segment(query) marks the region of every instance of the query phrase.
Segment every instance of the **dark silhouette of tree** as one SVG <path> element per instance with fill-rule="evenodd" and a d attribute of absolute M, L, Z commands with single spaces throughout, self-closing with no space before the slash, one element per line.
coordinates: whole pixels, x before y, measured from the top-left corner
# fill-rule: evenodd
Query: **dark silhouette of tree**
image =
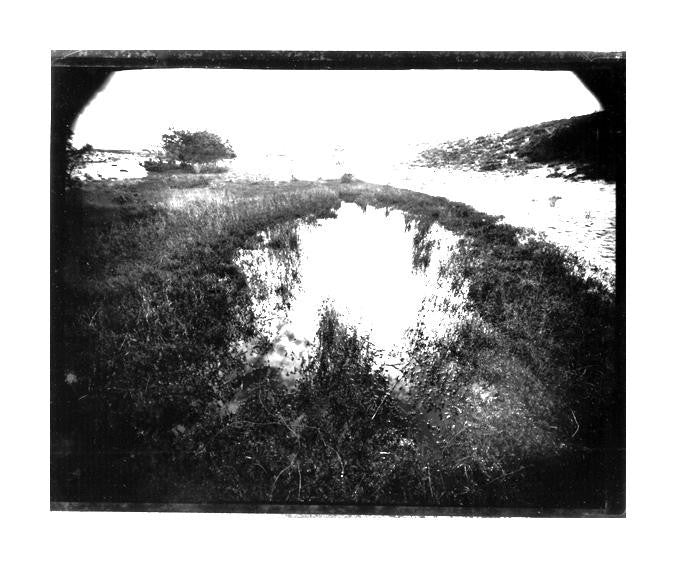
<path fill-rule="evenodd" d="M 66 147 L 67 164 L 66 169 L 68 176 L 72 176 L 75 169 L 83 165 L 84 165 L 86 156 L 95 150 L 90 144 L 87 144 L 78 149 L 74 147 L 70 139 L 68 139 Z"/>

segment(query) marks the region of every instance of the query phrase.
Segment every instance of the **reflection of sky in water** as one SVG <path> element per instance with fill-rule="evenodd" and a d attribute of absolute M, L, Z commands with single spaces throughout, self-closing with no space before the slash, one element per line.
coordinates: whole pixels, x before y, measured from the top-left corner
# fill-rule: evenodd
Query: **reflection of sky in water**
<path fill-rule="evenodd" d="M 331 151 L 319 148 L 313 153 L 297 154 L 293 156 L 271 154 L 248 162 L 244 159 L 233 160 L 233 174 L 237 175 L 287 181 L 292 177 L 309 180 L 339 178 L 345 173 L 351 173 L 358 179 L 443 197 L 466 204 L 480 211 L 505 217 L 504 222 L 544 232 L 548 240 L 569 249 L 589 262 L 615 274 L 615 185 L 599 181 L 582 180 L 574 181 L 558 178 L 547 178 L 550 171 L 546 168 L 531 170 L 525 175 L 506 176 L 500 173 L 452 170 L 410 166 L 410 161 L 418 155 L 424 145 L 411 145 L 394 149 L 390 152 L 377 154 L 333 147 Z M 552 207 L 550 202 L 551 197 L 560 197 Z"/>
<path fill-rule="evenodd" d="M 526 175 L 505 176 L 498 173 L 486 173 L 402 167 L 398 170 L 394 169 L 377 181 L 468 204 L 477 210 L 494 215 L 503 215 L 505 223 L 533 229 L 537 232 L 543 232 L 548 240 L 575 253 L 585 260 L 615 274 L 615 239 L 616 197 L 614 184 L 591 180 L 572 181 L 561 178 L 549 178 L 547 168 L 532 170 Z M 553 197 L 560 197 L 553 206 L 549 199 Z"/>
<path fill-rule="evenodd" d="M 299 253 L 295 260 L 289 250 L 275 251 L 265 248 L 241 252 L 238 260 L 252 288 L 255 314 L 260 331 L 272 340 L 274 348 L 257 361 L 291 372 L 307 357 L 317 331 L 319 316 L 323 306 L 330 305 L 337 311 L 342 321 L 368 337 L 376 349 L 384 351 L 379 363 L 396 363 L 406 350 L 406 333 L 421 318 L 432 334 L 450 320 L 447 312 L 449 299 L 456 298 L 448 288 L 439 287 L 438 272 L 440 262 L 447 257 L 456 239 L 454 235 L 434 225 L 427 238 L 434 240 L 429 268 L 425 271 L 412 268 L 414 225 L 406 232 L 404 215 L 400 211 L 369 208 L 364 212 L 356 205 L 343 203 L 336 219 L 324 219 L 313 225 L 303 223 L 298 226 Z M 290 305 L 284 310 L 280 294 L 275 292 L 295 269 L 298 275 Z M 397 374 L 389 367 L 391 376 Z M 426 309 L 421 313 L 424 301 Z"/>

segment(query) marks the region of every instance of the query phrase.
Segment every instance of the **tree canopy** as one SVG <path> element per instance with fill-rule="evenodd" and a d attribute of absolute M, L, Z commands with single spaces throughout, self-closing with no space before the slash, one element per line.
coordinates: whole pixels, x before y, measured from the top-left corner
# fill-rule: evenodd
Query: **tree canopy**
<path fill-rule="evenodd" d="M 223 159 L 233 158 L 237 156 L 228 141 L 223 142 L 219 135 L 205 131 L 199 131 L 195 132 L 173 129 L 162 136 L 163 148 L 167 158 L 186 163 L 211 163 Z"/>

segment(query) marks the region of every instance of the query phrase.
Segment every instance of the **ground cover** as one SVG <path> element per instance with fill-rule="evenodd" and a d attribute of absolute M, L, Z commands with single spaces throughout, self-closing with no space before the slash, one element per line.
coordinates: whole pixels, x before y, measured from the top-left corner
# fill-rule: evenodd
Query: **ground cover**
<path fill-rule="evenodd" d="M 623 387 L 617 377 L 615 294 L 582 272 L 576 259 L 524 230 L 498 223 L 498 219 L 445 199 L 356 181 L 268 183 L 234 182 L 216 174 L 151 174 L 146 180 L 86 183 L 73 200 L 57 322 L 64 360 L 52 381 L 52 499 L 57 501 L 228 502 L 336 503 L 489 506 L 603 507 L 621 466 Z M 293 221 L 330 217 L 342 201 L 401 210 L 417 222 L 418 263 L 425 261 L 425 228 L 437 223 L 463 237 L 445 273 L 458 286 L 467 281 L 469 319 L 440 337 L 417 336 L 405 374 L 416 387 L 405 401 L 393 396 L 385 373 L 375 365 L 372 345 L 327 309 L 317 332 L 318 351 L 293 391 L 285 388 L 272 368 L 249 369 L 237 344 L 255 338 L 248 282 L 232 259 L 240 248 L 263 246 L 294 250 Z M 259 231 L 276 227 L 275 238 L 261 244 Z"/>
<path fill-rule="evenodd" d="M 548 122 L 514 129 L 504 134 L 497 134 L 468 139 L 450 141 L 424 151 L 419 158 L 419 164 L 430 167 L 446 167 L 484 171 L 498 171 L 509 174 L 523 174 L 529 169 L 550 165 L 552 171 L 550 175 L 575 179 L 599 179 L 611 182 L 617 181 L 622 134 L 615 121 L 604 112 L 598 112 L 593 114 Z"/>

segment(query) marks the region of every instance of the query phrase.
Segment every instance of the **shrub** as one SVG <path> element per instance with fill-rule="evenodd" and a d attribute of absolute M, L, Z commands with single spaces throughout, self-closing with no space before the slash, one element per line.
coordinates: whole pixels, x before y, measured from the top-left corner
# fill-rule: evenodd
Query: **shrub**
<path fill-rule="evenodd" d="M 217 134 L 204 131 L 193 132 L 180 130 L 171 130 L 162 136 L 163 149 L 167 158 L 178 162 L 192 164 L 212 163 L 224 159 L 236 158 L 236 155 L 228 141 L 223 142 Z"/>
<path fill-rule="evenodd" d="M 218 164 L 196 164 L 182 163 L 172 160 L 153 159 L 143 162 L 143 166 L 148 172 L 155 173 L 180 172 L 200 174 L 210 174 L 226 173 L 229 171 L 229 167 Z"/>
<path fill-rule="evenodd" d="M 180 164 L 172 160 L 151 159 L 145 161 L 142 165 L 148 172 L 157 173 L 162 173 L 172 171 L 183 170 Z"/>

